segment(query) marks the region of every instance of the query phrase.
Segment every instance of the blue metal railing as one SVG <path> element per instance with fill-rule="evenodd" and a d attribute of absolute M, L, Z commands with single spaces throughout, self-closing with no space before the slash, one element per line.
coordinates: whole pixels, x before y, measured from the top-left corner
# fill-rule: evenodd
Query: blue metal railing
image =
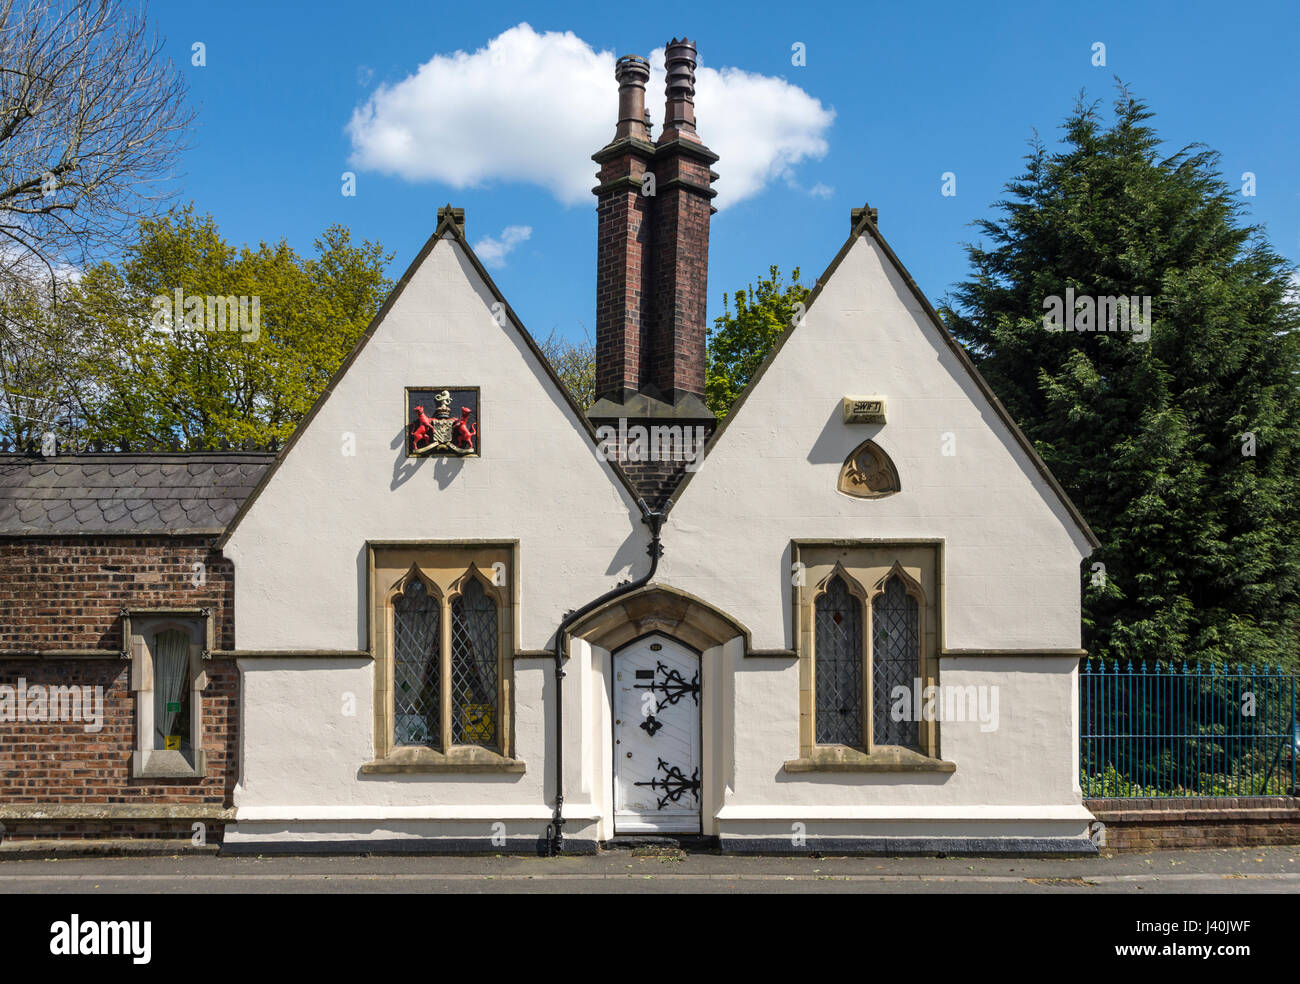
<path fill-rule="evenodd" d="M 1155 665 L 1083 660 L 1080 671 L 1080 763 L 1082 792 L 1086 798 L 1133 798 L 1295 795 L 1297 772 L 1297 676 L 1274 669 Z"/>

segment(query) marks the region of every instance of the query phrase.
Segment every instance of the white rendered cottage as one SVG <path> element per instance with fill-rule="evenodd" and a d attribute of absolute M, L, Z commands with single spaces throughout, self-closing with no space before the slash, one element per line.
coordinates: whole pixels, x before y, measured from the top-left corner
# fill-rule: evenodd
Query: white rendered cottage
<path fill-rule="evenodd" d="M 670 42 L 664 133 L 652 143 L 644 119 L 645 60 L 619 59 L 620 109 L 616 138 L 599 152 L 598 404 L 576 407 L 465 241 L 462 212 L 450 208 L 326 393 L 227 530 L 222 547 L 235 566 L 235 635 L 242 690 L 240 775 L 226 850 L 588 848 L 622 835 L 703 834 L 734 850 L 1092 851 L 1077 761 L 1081 562 L 1096 544 L 1090 530 L 941 323 L 878 231 L 873 210 L 855 210 L 852 231 L 808 303 L 721 427 L 702 403 L 705 293 L 713 156 L 694 131 L 694 44 Z"/>

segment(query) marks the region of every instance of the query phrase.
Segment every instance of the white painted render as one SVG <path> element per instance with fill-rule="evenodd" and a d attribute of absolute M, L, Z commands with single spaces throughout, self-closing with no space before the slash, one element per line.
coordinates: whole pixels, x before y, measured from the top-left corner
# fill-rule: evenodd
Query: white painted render
<path fill-rule="evenodd" d="M 1005 816 L 1033 816 L 1035 812 L 1067 806 L 1082 809 L 1077 771 L 1071 771 L 1076 744 L 1072 681 L 1078 661 L 1071 657 L 966 657 L 941 659 L 940 682 L 944 687 L 997 687 L 999 712 L 996 731 L 982 732 L 978 721 L 939 722 L 941 759 L 957 764 L 954 773 L 786 773 L 781 764 L 798 756 L 798 672 L 793 662 L 737 656 L 733 662 L 735 727 L 722 741 L 734 748 L 734 768 L 723 774 L 727 790 L 720 816 L 753 818 L 764 815 L 808 820 L 868 816 L 867 807 L 891 816 L 941 816 L 944 810 L 961 807 L 964 816 L 976 807 L 993 806 Z"/>
<path fill-rule="evenodd" d="M 717 606 L 750 629 L 755 648 L 791 647 L 791 540 L 821 538 L 943 539 L 945 546 L 943 627 L 947 649 L 1076 648 L 1080 645 L 1080 562 L 1090 549 L 1061 503 L 982 395 L 870 233 L 856 242 L 712 447 L 669 515 L 660 578 Z M 903 492 L 873 501 L 838 493 L 837 477 L 846 457 L 869 438 L 894 459 Z M 889 414 L 885 425 L 845 425 L 840 400 L 863 391 L 886 396 Z M 953 457 L 942 454 L 946 434 L 955 438 Z"/>
<path fill-rule="evenodd" d="M 499 325 L 492 311 L 496 302 L 454 238 L 440 238 L 234 530 L 224 550 L 235 563 L 236 644 L 240 650 L 365 650 L 368 646 L 365 606 L 366 540 L 518 539 L 525 572 L 520 591 L 521 649 L 545 648 L 565 610 L 607 591 L 629 567 L 644 561 L 644 536 L 634 501 L 599 456 L 585 429 L 513 325 Z M 406 459 L 404 386 L 479 386 L 481 458 Z"/>
<path fill-rule="evenodd" d="M 544 780 L 544 766 L 554 739 L 544 708 L 544 692 L 554 686 L 552 662 L 541 659 L 519 659 L 514 664 L 514 725 L 519 755 L 530 768 L 522 775 L 361 775 L 358 768 L 373 758 L 372 666 L 369 660 L 297 659 L 251 659 L 239 661 L 243 683 L 242 768 L 234 803 L 242 811 L 253 808 L 252 816 L 296 817 L 302 819 L 339 819 L 344 816 L 330 811 L 342 810 L 357 818 L 426 819 L 547 817 L 554 780 Z M 355 715 L 344 713 L 354 701 Z"/>
<path fill-rule="evenodd" d="M 1088 549 L 1084 536 L 952 354 L 877 244 L 866 234 L 856 242 L 687 487 L 669 518 L 657 582 L 695 594 L 748 629 L 755 648 L 790 648 L 791 539 L 941 539 L 944 544 L 940 619 L 948 649 L 1069 649 L 1079 646 L 1079 562 Z M 232 534 L 225 551 L 235 562 L 236 645 L 243 652 L 367 649 L 365 542 L 373 540 L 519 540 L 519 648 L 547 648 L 562 616 L 645 569 L 647 535 L 632 501 L 516 330 L 493 319 L 493 296 L 458 243 L 446 238 L 437 243 Z M 703 832 L 743 841 L 787 837 L 796 822 L 812 837 L 1085 837 L 1088 820 L 1078 788 L 1076 661 L 1067 655 L 942 657 L 940 683 L 998 687 L 1000 727 L 986 734 L 975 724 L 941 723 L 941 755 L 957 765 L 954 773 L 786 773 L 781 766 L 799 755 L 798 666 L 791 657 L 753 657 L 741 635 L 702 653 Z M 512 659 L 514 756 L 527 766 L 523 775 L 361 774 L 373 754 L 373 666 L 369 658 L 240 658 L 243 687 L 238 822 L 225 835 L 231 846 L 437 839 L 478 844 L 503 823 L 512 838 L 539 837 L 550 818 L 554 787 L 554 667 L 541 655 Z M 612 653 L 575 638 L 566 665 L 564 738 L 567 838 L 606 839 L 613 834 Z M 403 386 L 480 386 L 483 458 L 419 462 L 405 479 Z M 897 467 L 904 491 L 885 499 L 861 501 L 835 491 L 844 457 L 868 437 L 885 449 Z M 841 397 L 876 392 L 889 400 L 886 425 L 843 425 Z M 956 456 L 940 454 L 945 433 L 956 435 Z M 340 452 L 348 433 L 355 438 L 355 457 Z"/>

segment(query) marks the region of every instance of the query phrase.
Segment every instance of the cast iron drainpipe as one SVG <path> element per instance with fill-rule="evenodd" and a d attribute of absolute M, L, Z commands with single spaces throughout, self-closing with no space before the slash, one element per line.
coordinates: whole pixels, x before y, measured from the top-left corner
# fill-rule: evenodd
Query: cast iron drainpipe
<path fill-rule="evenodd" d="M 577 610 L 566 613 L 557 630 L 554 649 L 556 692 L 555 704 L 556 734 L 556 788 L 554 818 L 547 830 L 550 856 L 558 856 L 563 848 L 563 756 L 563 662 L 566 637 L 569 627 L 591 611 L 622 595 L 635 591 L 650 581 L 656 572 L 659 559 L 663 553 L 660 535 L 666 511 L 652 511 L 646 505 L 642 497 L 636 503 L 642 514 L 642 521 L 650 527 L 651 541 L 646 550 L 652 562 L 645 576 L 633 581 L 623 583 Z"/>

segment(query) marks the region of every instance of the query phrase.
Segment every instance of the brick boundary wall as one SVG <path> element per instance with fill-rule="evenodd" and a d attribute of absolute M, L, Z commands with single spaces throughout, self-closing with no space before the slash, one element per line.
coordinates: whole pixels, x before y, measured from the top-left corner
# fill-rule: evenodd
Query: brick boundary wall
<path fill-rule="evenodd" d="M 0 839 L 187 838 L 196 819 L 208 825 L 208 842 L 218 842 L 237 778 L 239 672 L 231 659 L 207 661 L 208 684 L 201 696 L 206 773 L 203 779 L 132 779 L 136 726 L 135 696 L 130 691 L 130 663 L 122 658 L 122 608 L 211 608 L 217 648 L 233 649 L 233 566 L 216 552 L 209 536 L 131 536 L 27 537 L 0 539 L 0 685 L 103 687 L 103 730 L 88 733 L 83 722 L 0 722 Z M 67 650 L 104 653 L 100 655 L 62 655 Z M 201 584 L 192 565 L 203 562 Z"/>
<path fill-rule="evenodd" d="M 1300 844 L 1300 797 L 1271 797 L 1173 798 L 1166 800 L 1099 799 L 1084 800 L 1084 804 L 1105 826 L 1105 850 L 1142 851 L 1177 848 L 1245 847 Z"/>
<path fill-rule="evenodd" d="M 0 835 L 0 857 L 6 850 L 37 842 L 60 841 L 64 842 L 109 841 L 161 841 L 180 842 L 193 840 L 195 820 L 190 818 L 178 819 L 160 818 L 156 820 L 90 821 L 11 820 L 2 822 L 3 831 Z M 225 820 L 203 820 L 205 844 L 219 846 L 224 834 Z"/>

